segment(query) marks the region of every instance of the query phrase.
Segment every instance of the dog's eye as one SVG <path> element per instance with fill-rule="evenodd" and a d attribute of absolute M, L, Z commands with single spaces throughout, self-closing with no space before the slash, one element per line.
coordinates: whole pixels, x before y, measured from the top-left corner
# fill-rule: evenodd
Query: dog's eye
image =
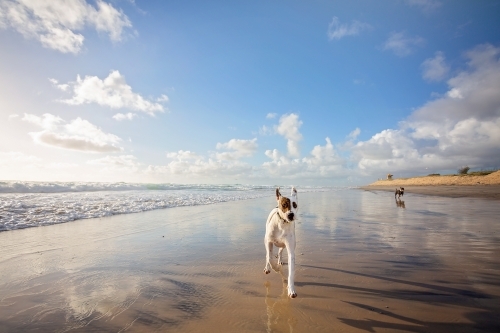
<path fill-rule="evenodd" d="M 294 209 L 298 208 L 297 207 L 297 205 L 294 201 L 293 204 L 292 204 Z"/>

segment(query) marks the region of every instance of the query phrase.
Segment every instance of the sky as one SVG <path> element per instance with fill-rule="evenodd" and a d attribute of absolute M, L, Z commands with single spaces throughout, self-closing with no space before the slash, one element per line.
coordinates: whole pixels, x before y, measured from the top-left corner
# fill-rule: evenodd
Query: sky
<path fill-rule="evenodd" d="M 0 0 L 0 180 L 237 184 L 349 186 L 368 184 L 391 173 L 396 178 L 435 173 L 456 173 L 459 167 L 468 166 L 473 170 L 500 169 L 500 0 L 355 0 L 351 1 L 291 0 L 221 1 L 57 0 Z"/>

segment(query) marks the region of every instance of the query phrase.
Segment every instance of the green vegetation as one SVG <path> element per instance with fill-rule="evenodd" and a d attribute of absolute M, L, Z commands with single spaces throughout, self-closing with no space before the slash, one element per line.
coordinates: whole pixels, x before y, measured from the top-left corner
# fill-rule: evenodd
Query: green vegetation
<path fill-rule="evenodd" d="M 462 175 L 466 175 L 470 169 L 470 167 L 466 166 L 462 167 L 458 169 L 458 174 Z"/>

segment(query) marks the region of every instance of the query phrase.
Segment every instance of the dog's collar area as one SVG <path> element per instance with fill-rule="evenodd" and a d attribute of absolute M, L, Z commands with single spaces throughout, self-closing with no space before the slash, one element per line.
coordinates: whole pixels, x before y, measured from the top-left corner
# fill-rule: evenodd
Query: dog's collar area
<path fill-rule="evenodd" d="M 290 223 L 290 222 L 286 220 L 281 217 L 278 210 L 277 209 L 276 213 L 279 219 L 284 223 Z M 276 208 L 278 208 L 277 206 Z"/>

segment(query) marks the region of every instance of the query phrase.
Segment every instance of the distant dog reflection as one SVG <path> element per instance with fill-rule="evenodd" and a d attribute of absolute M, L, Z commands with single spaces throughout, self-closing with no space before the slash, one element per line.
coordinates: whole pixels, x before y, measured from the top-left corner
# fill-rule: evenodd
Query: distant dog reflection
<path fill-rule="evenodd" d="M 400 207 L 405 209 L 406 208 L 405 205 L 405 201 L 403 201 L 400 199 L 395 198 L 397 199 L 395 199 L 397 207 Z"/>

